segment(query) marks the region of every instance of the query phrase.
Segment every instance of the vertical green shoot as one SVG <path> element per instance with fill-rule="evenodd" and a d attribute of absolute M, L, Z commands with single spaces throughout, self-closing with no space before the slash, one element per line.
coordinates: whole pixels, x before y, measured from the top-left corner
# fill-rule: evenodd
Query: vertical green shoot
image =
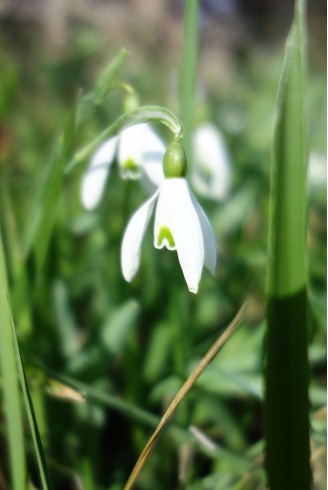
<path fill-rule="evenodd" d="M 14 323 L 12 317 L 11 318 L 12 336 L 14 347 L 19 378 L 28 419 L 33 441 L 35 453 L 39 469 L 42 490 L 47 490 L 50 488 L 48 471 L 45 456 L 43 450 L 41 439 L 31 396 L 29 390 L 25 372 L 19 349 Z"/>
<path fill-rule="evenodd" d="M 0 367 L 1 373 L 4 404 L 4 410 L 8 437 L 10 466 L 12 485 L 13 490 L 21 490 L 26 488 L 26 469 L 22 415 L 21 410 L 19 387 L 14 346 L 12 338 L 11 316 L 7 297 L 8 291 L 7 276 L 6 267 L 1 235 L 0 233 Z"/>
<path fill-rule="evenodd" d="M 311 477 L 309 462 L 308 379 L 306 301 L 305 245 L 306 223 L 306 155 L 305 93 L 304 89 L 305 79 L 305 29 L 304 25 L 305 7 L 303 0 L 298 0 L 296 4 L 293 25 L 287 42 L 283 69 L 279 87 L 274 131 L 273 154 L 271 181 L 269 239 L 269 256 L 267 286 L 267 355 L 266 378 L 265 423 L 267 450 L 266 469 L 271 490 L 309 490 Z"/>

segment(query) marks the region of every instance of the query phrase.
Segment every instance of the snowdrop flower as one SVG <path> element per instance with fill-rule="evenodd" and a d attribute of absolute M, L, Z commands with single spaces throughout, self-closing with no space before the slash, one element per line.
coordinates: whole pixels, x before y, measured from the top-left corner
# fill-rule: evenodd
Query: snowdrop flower
<path fill-rule="evenodd" d="M 151 183 L 153 188 L 158 187 L 164 178 L 161 164 L 165 151 L 165 146 L 162 141 L 147 122 L 123 129 L 118 136 L 113 137 L 101 144 L 92 157 L 89 166 L 83 178 L 81 189 L 81 199 L 82 203 L 86 209 L 91 210 L 95 208 L 101 200 L 107 179 L 110 173 L 110 169 L 116 154 L 121 176 L 124 179 L 138 179 L 141 177 L 147 179 L 147 184 Z"/>
<path fill-rule="evenodd" d="M 185 279 L 189 289 L 192 293 L 197 293 L 202 271 L 204 265 L 214 274 L 216 263 L 216 242 L 212 228 L 204 212 L 194 196 L 185 178 L 186 170 L 186 157 L 182 146 L 174 141 L 169 147 L 164 157 L 163 165 L 165 178 L 159 188 L 131 217 L 124 234 L 121 251 L 121 263 L 123 275 L 127 281 L 131 281 L 137 272 L 139 266 L 142 241 L 153 210 L 157 202 L 155 217 L 154 230 L 154 246 L 158 249 L 165 247 L 169 250 L 176 250 Z"/>
<path fill-rule="evenodd" d="M 193 186 L 198 193 L 204 197 L 210 198 L 216 200 L 223 200 L 229 195 L 231 180 L 231 166 L 229 156 L 223 139 L 219 131 L 213 124 L 205 123 L 200 126 L 194 131 L 193 140 L 193 146 L 194 164 L 192 169 L 191 178 Z"/>

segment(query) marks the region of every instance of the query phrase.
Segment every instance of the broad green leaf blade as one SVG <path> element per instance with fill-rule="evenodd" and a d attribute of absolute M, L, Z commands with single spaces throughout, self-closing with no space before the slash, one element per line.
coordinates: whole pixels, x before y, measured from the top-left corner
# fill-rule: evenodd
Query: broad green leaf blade
<path fill-rule="evenodd" d="M 294 293 L 305 285 L 305 231 L 306 193 L 306 163 L 307 159 L 305 117 L 305 97 L 304 93 L 305 77 L 304 61 L 305 51 L 304 16 L 304 1 L 300 0 L 296 7 L 294 22 L 287 42 L 283 68 L 278 91 L 277 103 L 275 116 L 272 171 L 271 176 L 271 211 L 269 233 L 268 295 L 283 296 Z"/>
<path fill-rule="evenodd" d="M 51 162 L 47 179 L 37 208 L 28 230 L 27 241 L 25 253 L 26 257 L 33 250 L 35 255 L 37 270 L 40 270 L 46 257 L 47 249 L 55 221 L 56 212 L 63 184 L 64 174 L 64 169 L 68 158 L 68 154 L 71 146 L 75 128 L 76 115 L 79 102 L 79 97 L 68 118 L 64 132 L 59 142 L 56 146 Z"/>
<path fill-rule="evenodd" d="M 20 397 L 14 345 L 12 339 L 11 317 L 7 298 L 8 290 L 6 266 L 2 243 L 2 238 L 0 233 L 0 367 L 1 371 L 5 418 L 8 437 L 9 451 L 12 485 L 13 490 L 21 490 L 26 488 L 26 469 L 23 428 L 23 424 L 20 401 Z"/>
<path fill-rule="evenodd" d="M 66 359 L 71 359 L 76 355 L 79 349 L 78 330 L 74 317 L 69 307 L 69 298 L 67 286 L 63 280 L 57 279 L 54 283 L 52 290 L 52 297 L 54 316 L 56 321 L 58 336 L 58 338 L 62 353 Z"/>
<path fill-rule="evenodd" d="M 117 309 L 110 316 L 101 330 L 100 334 L 102 343 L 113 355 L 117 355 L 123 348 L 127 341 L 132 330 L 136 325 L 136 320 L 140 310 L 139 304 L 133 300 L 129 300 Z"/>
<path fill-rule="evenodd" d="M 291 32 L 287 42 L 284 64 L 279 88 L 274 133 L 271 191 L 271 213 L 269 227 L 269 254 L 267 292 L 268 296 L 267 315 L 267 349 L 265 419 L 267 450 L 266 466 L 270 490 L 308 490 L 312 487 L 309 462 L 308 377 L 307 342 L 307 307 L 305 261 L 306 207 L 306 141 L 305 118 L 305 70 L 304 66 L 305 48 L 305 1 L 297 0 L 295 8 L 295 14 Z"/>
<path fill-rule="evenodd" d="M 44 454 L 40 435 L 32 401 L 28 386 L 24 368 L 20 354 L 15 328 L 12 316 L 11 317 L 12 338 L 15 352 L 17 368 L 20 382 L 29 423 L 34 445 L 34 448 L 37 459 L 40 474 L 40 478 L 43 490 L 47 490 L 50 488 L 48 471 L 46 461 Z"/>

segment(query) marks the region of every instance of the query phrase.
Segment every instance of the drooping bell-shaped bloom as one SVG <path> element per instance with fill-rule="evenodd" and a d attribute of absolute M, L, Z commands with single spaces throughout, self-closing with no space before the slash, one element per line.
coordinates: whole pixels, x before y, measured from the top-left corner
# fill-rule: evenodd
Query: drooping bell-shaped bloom
<path fill-rule="evenodd" d="M 124 179 L 145 179 L 148 187 L 157 188 L 164 179 L 161 162 L 162 162 L 166 148 L 163 142 L 148 123 L 142 123 L 123 129 L 117 136 L 110 138 L 100 145 L 92 157 L 88 169 L 83 177 L 81 189 L 81 199 L 82 203 L 86 209 L 91 210 L 97 206 L 102 197 L 106 182 L 110 174 L 111 166 L 115 159 L 116 154 L 121 177 Z"/>
<path fill-rule="evenodd" d="M 231 165 L 229 155 L 223 138 L 217 127 L 210 123 L 205 123 L 196 128 L 193 134 L 193 150 L 194 164 L 191 173 L 191 181 L 194 188 L 201 196 L 215 200 L 224 200 L 229 194 L 231 182 Z"/>
<path fill-rule="evenodd" d="M 173 143 L 167 150 L 164 160 L 164 170 L 165 178 L 157 191 L 134 213 L 129 222 L 123 237 L 121 252 L 121 263 L 123 275 L 127 281 L 131 281 L 139 269 L 142 240 L 156 203 L 154 231 L 154 246 L 159 249 L 165 247 L 169 250 L 176 250 L 183 273 L 189 290 L 196 294 L 204 265 L 214 274 L 216 263 L 216 242 L 212 228 L 204 212 L 192 192 L 185 177 L 186 163 L 184 152 L 179 143 Z"/>

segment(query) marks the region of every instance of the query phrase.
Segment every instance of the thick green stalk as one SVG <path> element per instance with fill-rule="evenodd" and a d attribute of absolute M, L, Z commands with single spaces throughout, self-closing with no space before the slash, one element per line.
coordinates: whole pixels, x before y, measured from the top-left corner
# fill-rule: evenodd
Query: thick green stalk
<path fill-rule="evenodd" d="M 271 183 L 271 212 L 269 228 L 269 254 L 267 290 L 268 303 L 267 308 L 267 356 L 266 377 L 265 422 L 267 453 L 266 466 L 270 490 L 309 490 L 311 477 L 309 462 L 308 379 L 306 297 L 305 246 L 306 224 L 306 162 L 305 93 L 304 89 L 305 77 L 304 59 L 305 53 L 304 0 L 299 0 L 296 4 L 293 25 L 287 42 L 283 69 L 279 87 L 275 121 Z"/>
<path fill-rule="evenodd" d="M 194 96 L 196 76 L 198 45 L 198 16 L 199 0 L 185 0 L 185 21 L 183 47 L 180 81 L 180 113 L 184 131 L 183 143 L 187 156 L 188 162 L 192 162 L 191 145 L 191 137 L 194 115 Z"/>

